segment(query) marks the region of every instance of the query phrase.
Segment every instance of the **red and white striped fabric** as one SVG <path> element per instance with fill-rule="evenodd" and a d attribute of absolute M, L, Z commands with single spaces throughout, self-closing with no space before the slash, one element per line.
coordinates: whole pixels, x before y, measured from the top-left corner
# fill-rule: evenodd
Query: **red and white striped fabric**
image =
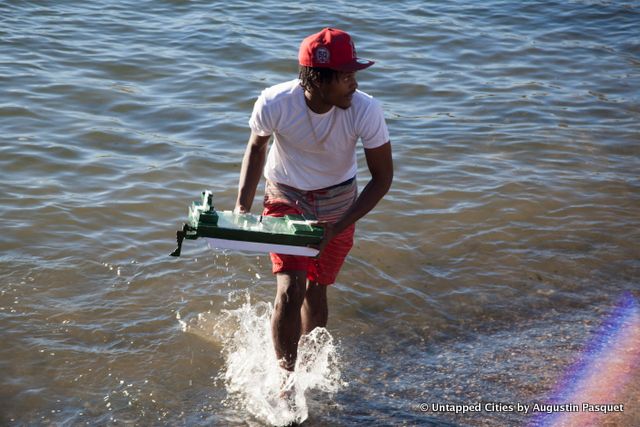
<path fill-rule="evenodd" d="M 325 189 L 307 191 L 301 190 L 268 180 L 265 187 L 264 208 L 263 215 L 279 217 L 289 214 L 297 214 L 323 221 L 334 223 L 350 208 L 357 198 L 357 181 L 353 178 L 345 182 Z M 329 285 L 334 283 L 348 253 L 353 245 L 353 238 L 355 230 L 355 223 L 330 241 L 319 258 L 270 253 L 273 274 L 286 271 L 307 271 L 308 280 L 324 285 Z"/>

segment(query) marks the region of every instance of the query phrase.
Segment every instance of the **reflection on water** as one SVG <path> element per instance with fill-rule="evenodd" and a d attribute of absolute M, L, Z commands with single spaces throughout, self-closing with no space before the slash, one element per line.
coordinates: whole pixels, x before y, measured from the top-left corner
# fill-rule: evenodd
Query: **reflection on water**
<path fill-rule="evenodd" d="M 252 3 L 134 2 L 61 4 L 15 3 L 1 5 L 0 202 L 3 230 L 0 240 L 0 424 L 263 425 L 278 421 L 260 401 L 260 384 L 275 385 L 270 359 L 265 324 L 275 290 L 267 256 L 210 251 L 201 241 L 184 248 L 180 260 L 168 256 L 194 195 L 211 188 L 220 210 L 233 208 L 240 162 L 248 134 L 247 119 L 259 90 L 295 75 L 297 43 L 318 28 L 317 17 L 352 33 L 362 56 L 376 60 L 375 66 L 358 74 L 360 87 L 382 101 L 391 133 L 397 170 L 393 187 L 381 204 L 358 224 L 356 244 L 330 296 L 329 331 L 318 335 L 322 363 L 301 377 L 300 411 L 293 416 L 308 425 L 521 425 L 538 420 L 529 414 L 485 411 L 465 415 L 420 412 L 419 403 L 542 402 L 552 398 L 560 378 L 576 366 L 623 294 L 637 302 L 640 271 L 640 171 L 639 48 L 635 34 L 640 10 L 635 2 L 503 2 L 427 4 L 410 0 L 371 8 L 359 3 L 285 4 L 268 0 L 256 8 Z M 638 390 L 628 385 L 618 397 L 630 409 L 598 419 L 622 426 L 638 425 Z M 638 346 L 620 344 L 615 370 L 634 372 Z M 248 358 L 263 382 L 238 373 Z M 634 343 L 637 325 L 630 322 L 619 342 Z M 367 167 L 360 155 L 360 183 L 366 183 Z M 248 320 L 256 333 L 242 335 Z M 593 386 L 602 391 L 620 380 Z"/>

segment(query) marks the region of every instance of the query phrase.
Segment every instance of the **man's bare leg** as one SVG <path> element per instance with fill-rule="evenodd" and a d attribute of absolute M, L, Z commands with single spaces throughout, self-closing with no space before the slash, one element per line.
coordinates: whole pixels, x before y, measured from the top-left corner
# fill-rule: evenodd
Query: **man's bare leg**
<path fill-rule="evenodd" d="M 304 300 L 301 310 L 301 334 L 304 335 L 308 334 L 317 327 L 326 327 L 328 319 L 327 286 L 318 284 L 315 282 L 308 282 L 306 288 Z"/>
<path fill-rule="evenodd" d="M 302 331 L 301 308 L 305 299 L 306 283 L 306 271 L 291 271 L 276 274 L 277 286 L 277 293 L 274 306 L 274 310 L 271 321 L 273 341 L 277 358 L 281 363 L 281 367 L 289 371 L 294 371 L 297 356 L 298 344 Z"/>

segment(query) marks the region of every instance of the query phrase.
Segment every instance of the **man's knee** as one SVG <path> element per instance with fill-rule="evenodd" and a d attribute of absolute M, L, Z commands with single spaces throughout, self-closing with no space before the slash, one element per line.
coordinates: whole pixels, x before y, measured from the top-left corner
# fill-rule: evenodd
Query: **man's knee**
<path fill-rule="evenodd" d="M 327 290 L 327 285 L 320 285 L 314 282 L 309 282 L 306 291 L 305 300 L 302 309 L 302 334 L 308 334 L 317 327 L 326 327 L 328 319 Z"/>
<path fill-rule="evenodd" d="M 305 297 L 307 302 L 311 303 L 312 305 L 325 304 L 327 297 L 327 286 L 319 284 L 316 282 L 310 282 L 307 284 Z"/>
<path fill-rule="evenodd" d="M 316 324 L 315 326 L 325 326 L 328 314 L 327 291 L 327 286 L 318 284 L 311 281 L 307 286 L 304 304 L 304 310 L 309 318 L 312 318 Z"/>
<path fill-rule="evenodd" d="M 283 272 L 277 274 L 277 292 L 275 304 L 276 304 L 275 310 L 283 310 L 286 312 L 294 312 L 300 309 L 305 297 L 306 283 L 306 276 L 305 272 L 299 271 L 295 271 L 291 272 Z"/>

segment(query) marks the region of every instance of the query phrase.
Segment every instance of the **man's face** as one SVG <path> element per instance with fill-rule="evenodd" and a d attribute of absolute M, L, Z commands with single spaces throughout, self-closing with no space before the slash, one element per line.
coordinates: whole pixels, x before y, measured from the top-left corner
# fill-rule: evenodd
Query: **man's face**
<path fill-rule="evenodd" d="M 319 87 L 319 92 L 324 103 L 336 106 L 343 109 L 350 108 L 353 94 L 358 87 L 356 79 L 356 72 L 338 72 L 337 77 L 329 82 L 322 82 Z"/>

